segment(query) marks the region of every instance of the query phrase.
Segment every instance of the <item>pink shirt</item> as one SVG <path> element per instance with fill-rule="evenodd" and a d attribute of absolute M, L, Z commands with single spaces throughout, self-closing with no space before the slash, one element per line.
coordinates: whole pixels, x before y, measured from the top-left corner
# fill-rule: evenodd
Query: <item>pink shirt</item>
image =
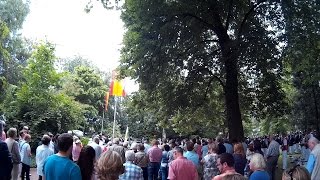
<path fill-rule="evenodd" d="M 150 162 L 156 162 L 160 163 L 162 158 L 162 151 L 158 146 L 154 146 L 148 150 L 148 153 Z"/>
<path fill-rule="evenodd" d="M 80 154 L 82 148 L 81 145 L 76 145 L 74 142 L 72 152 L 73 161 L 78 161 Z"/>
<path fill-rule="evenodd" d="M 169 168 L 168 179 L 173 180 L 198 180 L 198 173 L 196 167 L 192 162 L 193 161 L 188 160 L 184 157 L 179 157 L 173 161 L 172 162 L 169 166 Z"/>
<path fill-rule="evenodd" d="M 225 170 L 227 171 L 222 174 L 216 176 L 211 180 L 222 180 L 224 176 L 231 174 L 239 174 L 234 170 L 236 169 L 231 169 L 229 170 Z"/>

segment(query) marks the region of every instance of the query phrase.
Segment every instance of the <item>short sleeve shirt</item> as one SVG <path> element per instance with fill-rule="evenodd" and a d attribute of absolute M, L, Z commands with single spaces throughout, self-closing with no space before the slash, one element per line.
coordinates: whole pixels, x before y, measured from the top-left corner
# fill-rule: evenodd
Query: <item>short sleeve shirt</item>
<path fill-rule="evenodd" d="M 21 162 L 25 164 L 30 166 L 31 164 L 31 156 L 30 158 L 29 154 L 31 151 L 30 145 L 27 143 L 25 142 L 21 144 L 20 150 Z"/>

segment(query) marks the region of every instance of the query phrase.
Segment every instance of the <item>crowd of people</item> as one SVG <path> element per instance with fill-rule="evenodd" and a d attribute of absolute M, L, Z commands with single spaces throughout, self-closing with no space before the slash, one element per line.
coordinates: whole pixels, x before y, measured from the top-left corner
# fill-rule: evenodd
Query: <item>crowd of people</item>
<path fill-rule="evenodd" d="M 68 133 L 58 134 L 54 136 L 50 133 L 44 134 L 35 153 L 38 179 L 55 180 L 128 180 L 154 180 L 159 179 L 164 180 L 168 179 L 173 180 L 226 180 L 230 179 L 237 180 L 247 179 L 252 180 L 276 180 L 276 168 L 283 168 L 282 180 L 289 180 L 320 180 L 320 144 L 314 133 L 297 133 L 286 135 L 273 135 L 262 137 L 249 138 L 241 142 L 234 140 L 230 142 L 227 138 L 219 136 L 214 139 L 197 137 L 192 139 L 151 140 L 150 145 L 148 139 L 124 141 L 118 138 L 110 139 L 100 135 L 93 136 L 91 140 L 87 145 L 83 145 L 80 138 Z M 31 136 L 26 126 L 18 133 L 16 128 L 9 128 L 6 133 L 2 133 L 0 141 L 0 179 L 11 179 L 15 180 L 19 178 L 29 180 L 32 151 L 30 146 Z M 293 168 L 288 169 L 288 155 L 302 152 L 301 157 Z M 278 158 L 282 153 L 283 167 L 278 167 Z M 0 132 L 3 132 L 3 124 L 0 122 Z"/>

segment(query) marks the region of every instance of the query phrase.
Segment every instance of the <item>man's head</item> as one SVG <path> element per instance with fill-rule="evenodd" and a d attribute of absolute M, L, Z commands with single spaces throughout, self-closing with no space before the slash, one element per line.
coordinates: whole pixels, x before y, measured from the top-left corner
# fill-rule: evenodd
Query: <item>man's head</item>
<path fill-rule="evenodd" d="M 233 154 L 226 153 L 222 153 L 224 154 L 219 155 L 219 157 L 217 161 L 217 166 L 219 170 L 221 173 L 225 173 L 225 171 L 229 169 L 234 168 L 234 159 L 232 155 Z"/>
<path fill-rule="evenodd" d="M 113 144 L 115 144 L 119 145 L 120 142 L 119 138 L 114 138 L 113 140 Z"/>
<path fill-rule="evenodd" d="M 308 146 L 312 151 L 316 145 L 319 144 L 319 140 L 317 138 L 313 137 L 311 137 L 308 141 Z"/>
<path fill-rule="evenodd" d="M 127 151 L 126 151 L 125 155 L 126 161 L 128 161 L 133 162 L 135 159 L 135 153 L 131 150 Z"/>
<path fill-rule="evenodd" d="M 41 140 L 42 144 L 45 145 L 49 145 L 49 144 L 51 140 L 50 136 L 46 135 L 44 135 Z"/>
<path fill-rule="evenodd" d="M 144 151 L 145 149 L 144 145 L 140 143 L 137 145 L 137 150 L 140 151 Z"/>
<path fill-rule="evenodd" d="M 67 133 L 64 133 L 60 135 L 57 140 L 58 143 L 57 147 L 58 145 L 58 150 L 62 152 L 70 154 L 72 150 L 73 143 L 73 139 L 72 135 Z"/>
<path fill-rule="evenodd" d="M 159 145 L 159 141 L 155 139 L 153 140 L 152 141 L 152 145 L 154 146 L 158 146 Z"/>
<path fill-rule="evenodd" d="M 17 129 L 15 128 L 10 128 L 7 132 L 8 137 L 9 137 L 13 139 L 15 139 L 17 135 Z"/>
<path fill-rule="evenodd" d="M 194 143 L 189 141 L 186 143 L 187 152 L 188 151 L 193 151 L 194 149 Z"/>
<path fill-rule="evenodd" d="M 100 140 L 98 136 L 97 136 L 93 138 L 93 141 L 97 144 L 99 144 Z"/>
<path fill-rule="evenodd" d="M 28 134 L 25 134 L 24 139 L 26 142 L 30 142 L 31 138 L 32 137 Z"/>
<path fill-rule="evenodd" d="M 183 149 L 181 147 L 177 146 L 174 148 L 173 155 L 174 159 L 178 158 L 179 157 L 183 157 Z"/>

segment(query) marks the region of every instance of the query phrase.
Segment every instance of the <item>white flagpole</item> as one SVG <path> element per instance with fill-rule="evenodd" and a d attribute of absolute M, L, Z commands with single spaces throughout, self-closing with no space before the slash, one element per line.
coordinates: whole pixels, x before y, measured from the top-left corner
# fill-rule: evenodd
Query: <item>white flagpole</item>
<path fill-rule="evenodd" d="M 117 98 L 118 97 L 114 96 L 115 101 L 114 114 L 113 130 L 112 140 L 113 139 L 115 138 L 115 132 L 116 118 L 117 104 Z"/>

